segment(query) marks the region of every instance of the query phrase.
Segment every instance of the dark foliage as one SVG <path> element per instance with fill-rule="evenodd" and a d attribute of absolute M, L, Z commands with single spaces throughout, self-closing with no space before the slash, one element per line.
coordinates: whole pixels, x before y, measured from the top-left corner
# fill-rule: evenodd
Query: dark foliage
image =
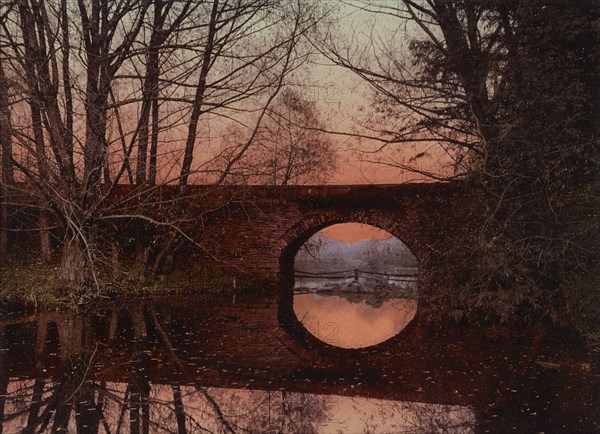
<path fill-rule="evenodd" d="M 434 80 L 441 75 L 457 76 L 465 90 L 469 111 L 457 106 L 454 113 L 472 123 L 482 143 L 479 165 L 471 168 L 468 181 L 480 200 L 482 214 L 481 225 L 471 228 L 467 237 L 456 240 L 456 249 L 447 252 L 446 261 L 452 263 L 453 274 L 432 273 L 430 284 L 459 288 L 450 298 L 451 313 L 472 317 L 510 319 L 517 312 L 520 318 L 536 321 L 547 316 L 590 330 L 599 312 L 598 273 L 600 189 L 598 127 L 598 7 L 591 2 L 526 1 L 522 2 L 487 2 L 481 9 L 489 9 L 490 25 L 496 25 L 501 39 L 494 57 L 475 59 L 476 66 L 465 67 L 473 62 L 473 50 L 457 53 L 458 61 L 448 62 L 428 50 L 424 44 L 414 44 L 414 51 L 425 75 Z M 482 98 L 488 93 L 468 88 L 474 74 L 487 67 L 486 81 L 495 80 L 499 83 L 494 99 Z M 451 1 L 466 11 L 469 5 Z"/>

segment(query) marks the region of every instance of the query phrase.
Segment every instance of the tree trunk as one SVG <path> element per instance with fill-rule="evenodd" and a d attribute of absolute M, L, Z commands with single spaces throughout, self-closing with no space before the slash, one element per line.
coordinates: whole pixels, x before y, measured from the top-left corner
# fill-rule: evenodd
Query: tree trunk
<path fill-rule="evenodd" d="M 86 181 L 86 189 L 83 203 L 84 209 L 90 206 L 98 196 L 101 177 L 105 172 L 105 163 L 107 156 L 107 152 L 105 139 L 106 127 L 106 105 L 107 97 L 101 92 L 96 91 L 93 84 L 88 84 L 87 90 L 88 94 L 86 102 L 86 144 L 84 148 L 84 174 Z"/>
<path fill-rule="evenodd" d="M 157 157 L 158 140 L 159 128 L 159 116 L 158 93 L 158 88 L 153 90 L 152 109 L 152 127 L 151 144 L 149 161 L 148 184 L 151 185 L 156 185 Z"/>
<path fill-rule="evenodd" d="M 65 96 L 65 139 L 64 137 L 65 144 L 71 163 L 73 160 L 73 104 L 72 89 L 69 65 L 70 50 L 69 33 L 69 21 L 68 17 L 67 4 L 66 0 L 61 0 L 61 19 L 62 41 L 62 59 L 63 85 Z"/>
<path fill-rule="evenodd" d="M 174 257 L 173 250 L 173 246 L 175 242 L 179 240 L 179 236 L 175 233 L 171 233 L 167 241 L 161 247 L 154 261 L 154 263 L 150 271 L 152 275 L 156 274 L 160 271 L 164 274 L 168 274 L 172 271 L 173 257 Z"/>
<path fill-rule="evenodd" d="M 59 278 L 66 289 L 73 290 L 79 290 L 83 288 L 85 284 L 86 276 L 89 272 L 89 266 L 84 249 L 83 248 L 78 240 L 70 235 L 67 235 L 64 242 L 60 269 L 59 274 Z"/>
<path fill-rule="evenodd" d="M 218 0 L 213 0 L 213 6 L 210 19 L 207 38 L 207 42 L 203 57 L 198 84 L 196 90 L 192 111 L 189 123 L 188 132 L 181 171 L 180 184 L 187 185 L 192 163 L 194 151 L 198 121 L 200 116 L 207 84 L 207 79 L 210 68 L 214 45 L 215 36 L 217 31 L 217 24 L 218 8 L 219 4 Z"/>
<path fill-rule="evenodd" d="M 0 94 L 0 136 L 1 162 L 2 178 L 0 184 L 1 188 L 0 209 L 0 256 L 5 256 L 8 252 L 8 234 L 7 230 L 10 226 L 10 207 L 7 203 L 11 202 L 10 197 L 12 193 L 11 188 L 14 184 L 14 178 L 12 156 L 12 140 L 11 117 L 7 92 L 3 91 Z M 7 89 L 7 85 L 1 58 L 0 60 L 0 89 Z"/>
<path fill-rule="evenodd" d="M 48 221 L 42 210 L 42 212 L 39 217 L 38 222 L 40 229 L 40 240 L 41 256 L 42 262 L 47 263 L 51 260 L 51 245 L 50 232 L 46 229 L 48 226 Z"/>
<path fill-rule="evenodd" d="M 140 283 L 144 281 L 148 264 L 148 260 L 150 252 L 150 247 L 145 245 L 145 242 L 138 239 L 136 240 L 135 255 L 135 262 L 133 271 L 133 275 L 136 281 L 140 282 Z"/>
<path fill-rule="evenodd" d="M 111 261 L 112 275 L 114 279 L 120 278 L 121 274 L 120 251 L 118 243 L 116 240 L 111 242 Z"/>
<path fill-rule="evenodd" d="M 5 258 L 9 251 L 9 240 L 7 228 L 8 230 L 10 227 L 10 217 L 9 219 L 10 208 L 7 204 L 9 198 L 10 190 L 3 186 L 0 190 L 0 257 Z"/>

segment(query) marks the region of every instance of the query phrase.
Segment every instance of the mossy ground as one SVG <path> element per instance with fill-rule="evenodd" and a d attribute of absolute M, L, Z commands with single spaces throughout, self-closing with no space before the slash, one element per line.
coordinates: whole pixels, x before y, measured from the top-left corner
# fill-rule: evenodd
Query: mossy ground
<path fill-rule="evenodd" d="M 66 308 L 83 308 L 87 305 L 101 299 L 117 300 L 123 298 L 169 295 L 178 295 L 221 294 L 231 292 L 241 288 L 257 288 L 256 284 L 212 271 L 205 267 L 197 267 L 193 269 L 175 270 L 171 273 L 148 276 L 142 280 L 133 277 L 127 270 L 127 264 L 123 267 L 124 271 L 117 274 L 106 267 L 98 267 L 97 276 L 99 287 L 94 286 L 76 293 L 64 290 L 59 279 L 60 257 L 54 257 L 48 262 L 44 262 L 38 257 L 14 257 L 12 258 L 3 258 L 0 270 L 0 314 L 13 313 L 23 311 L 36 311 Z"/>
<path fill-rule="evenodd" d="M 31 258 L 27 260 L 23 258 L 3 258 L 0 270 L 0 312 L 26 310 L 43 310 L 55 308 L 62 305 L 60 286 L 58 278 L 58 262 L 53 259 L 50 263 L 44 263 L 38 258 Z"/>

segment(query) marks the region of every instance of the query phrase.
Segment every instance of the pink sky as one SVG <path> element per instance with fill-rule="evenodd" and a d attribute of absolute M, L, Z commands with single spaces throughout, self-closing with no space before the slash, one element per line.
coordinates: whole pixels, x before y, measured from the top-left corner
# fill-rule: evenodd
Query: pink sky
<path fill-rule="evenodd" d="M 335 240 L 349 242 L 349 243 L 370 239 L 384 239 L 393 236 L 384 230 L 369 225 L 358 223 L 343 223 L 333 225 L 326 228 L 321 231 L 321 234 L 326 237 Z"/>

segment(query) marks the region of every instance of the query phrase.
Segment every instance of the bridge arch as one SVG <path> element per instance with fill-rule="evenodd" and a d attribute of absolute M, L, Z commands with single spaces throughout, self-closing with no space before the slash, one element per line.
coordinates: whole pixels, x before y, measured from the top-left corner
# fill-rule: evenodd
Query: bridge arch
<path fill-rule="evenodd" d="M 279 258 L 280 278 L 283 288 L 293 282 L 294 260 L 299 250 L 309 238 L 321 230 L 331 225 L 343 223 L 360 223 L 369 225 L 386 231 L 404 243 L 420 263 L 426 254 L 426 248 L 415 228 L 415 224 L 408 224 L 400 219 L 375 211 L 361 211 L 344 213 L 328 210 L 315 215 L 308 216 L 290 227 L 278 241 L 277 246 L 281 253 Z"/>
<path fill-rule="evenodd" d="M 321 230 L 333 225 L 343 223 L 360 223 L 372 226 L 386 231 L 406 245 L 406 246 L 417 259 L 420 265 L 426 253 L 427 246 L 420 242 L 421 238 L 413 222 L 405 222 L 380 212 L 371 210 L 344 213 L 332 210 L 323 210 L 319 213 L 307 216 L 290 227 L 278 241 L 277 246 L 281 253 L 279 259 L 280 292 L 278 318 L 282 328 L 306 349 L 311 349 L 322 355 L 328 355 L 344 353 L 368 353 L 382 351 L 391 346 L 396 345 L 399 339 L 405 339 L 401 336 L 416 327 L 419 312 L 418 306 L 415 317 L 408 326 L 396 335 L 387 340 L 369 347 L 353 349 L 346 349 L 330 345 L 316 338 L 303 326 L 296 316 L 293 308 L 294 290 L 294 266 L 295 258 L 301 247 L 314 235 Z"/>

